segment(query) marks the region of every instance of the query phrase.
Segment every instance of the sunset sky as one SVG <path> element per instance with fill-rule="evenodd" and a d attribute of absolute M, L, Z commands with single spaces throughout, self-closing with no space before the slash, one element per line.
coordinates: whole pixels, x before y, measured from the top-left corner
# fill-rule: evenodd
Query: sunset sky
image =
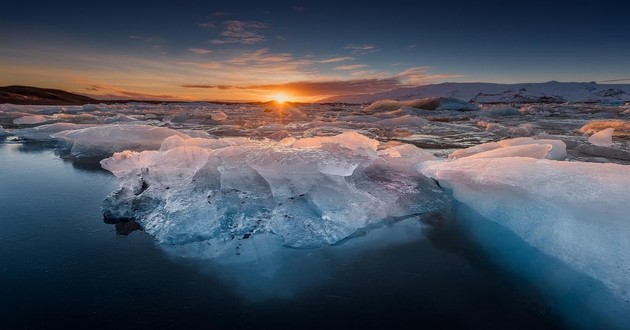
<path fill-rule="evenodd" d="M 483 81 L 487 82 L 598 81 L 630 82 L 630 20 L 625 2 L 577 1 L 562 3 L 547 1 L 482 1 L 459 3 L 451 1 L 313 2 L 172 1 L 137 4 L 115 1 L 88 2 L 84 1 L 4 2 L 0 14 L 0 86 L 17 84 L 62 89 L 103 98 L 264 101 L 282 94 L 292 101 L 311 101 L 334 95 L 377 92 L 405 86 L 444 82 Z"/>

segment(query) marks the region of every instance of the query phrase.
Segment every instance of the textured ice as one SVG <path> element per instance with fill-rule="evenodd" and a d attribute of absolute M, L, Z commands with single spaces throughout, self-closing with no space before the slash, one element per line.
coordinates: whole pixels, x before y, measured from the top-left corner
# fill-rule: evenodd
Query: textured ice
<path fill-rule="evenodd" d="M 59 140 L 69 146 L 73 157 L 79 157 L 106 156 L 116 152 L 128 149 L 137 150 L 158 149 L 161 145 L 163 140 L 170 136 L 175 135 L 188 138 L 189 136 L 183 133 L 164 127 L 157 127 L 145 125 L 104 125 L 102 126 L 96 126 L 74 130 L 66 130 L 50 135 L 55 139 Z"/>
<path fill-rule="evenodd" d="M 468 158 L 468 157 L 477 158 L 521 157 L 542 158 L 561 160 L 565 159 L 567 155 L 565 143 L 561 140 L 549 139 L 535 139 L 527 137 L 523 137 L 481 144 L 468 148 L 455 151 L 449 155 L 449 159 Z"/>
<path fill-rule="evenodd" d="M 122 152 L 102 161 L 102 166 L 116 175 L 122 183 L 120 190 L 109 195 L 104 204 L 104 216 L 112 221 L 134 218 L 161 244 L 180 254 L 211 258 L 233 253 L 235 246 L 276 241 L 281 244 L 293 247 L 314 247 L 338 243 L 361 229 L 377 224 L 385 219 L 406 217 L 440 211 L 449 205 L 448 199 L 435 183 L 419 173 L 418 168 L 424 161 L 434 159 L 433 155 L 411 145 L 400 145 L 378 150 L 379 142 L 354 132 L 347 132 L 336 136 L 297 139 L 289 138 L 280 141 L 233 138 L 211 139 L 186 139 L 171 137 L 165 140 L 159 151 Z"/>
<path fill-rule="evenodd" d="M 52 135 L 64 131 L 81 129 L 96 126 L 93 124 L 86 124 L 64 123 L 55 123 L 51 124 L 47 124 L 35 127 L 18 129 L 14 130 L 14 134 L 21 139 L 43 141 L 48 141 L 54 139 Z"/>
<path fill-rule="evenodd" d="M 596 133 L 595 133 L 589 137 L 588 142 L 594 145 L 599 146 L 608 147 L 613 145 L 612 138 L 614 130 L 614 128 L 607 128 L 605 129 L 600 131 Z"/>
<path fill-rule="evenodd" d="M 48 121 L 49 119 L 46 117 L 42 115 L 29 115 L 31 116 L 26 116 L 15 119 L 12 123 L 20 125 L 26 124 L 30 124 L 30 125 L 43 123 Z"/>
<path fill-rule="evenodd" d="M 559 259 L 577 270 L 601 281 L 617 295 L 626 300 L 630 298 L 630 236 L 629 205 L 630 185 L 629 167 L 624 165 L 558 161 L 520 157 L 496 158 L 476 158 L 469 157 L 447 162 L 431 163 L 423 169 L 422 173 L 439 181 L 441 185 L 452 188 L 454 198 L 466 204 L 483 216 L 507 227 L 533 246 L 547 254 Z"/>

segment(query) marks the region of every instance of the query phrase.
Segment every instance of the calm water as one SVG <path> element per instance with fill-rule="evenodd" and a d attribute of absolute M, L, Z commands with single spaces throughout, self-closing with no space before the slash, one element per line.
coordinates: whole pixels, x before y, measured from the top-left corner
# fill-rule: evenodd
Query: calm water
<path fill-rule="evenodd" d="M 474 233 L 449 221 L 438 226 L 421 225 L 416 221 L 385 228 L 343 245 L 314 250 L 288 250 L 284 259 L 267 261 L 278 265 L 259 264 L 219 265 L 206 261 L 172 258 L 157 247 L 149 236 L 138 230 L 127 236 L 117 235 L 113 226 L 103 223 L 100 211 L 101 200 L 118 185 L 107 172 L 79 168 L 57 157 L 51 149 L 7 143 L 0 146 L 0 328 L 152 328 L 279 328 L 354 328 L 362 326 L 395 328 L 446 327 L 469 328 L 567 328 L 567 314 L 582 314 L 581 326 L 602 325 L 589 316 L 589 308 L 577 303 L 570 305 L 579 287 L 588 281 L 549 261 L 532 260 L 525 267 L 536 267 L 537 262 L 554 265 L 554 273 L 568 274 L 576 284 L 554 293 L 553 281 L 540 281 L 540 274 L 514 276 L 517 267 L 497 267 L 483 247 L 473 243 Z M 527 247 L 514 243 L 513 250 L 536 255 Z M 495 226 L 485 225 L 500 236 L 510 235 Z"/>

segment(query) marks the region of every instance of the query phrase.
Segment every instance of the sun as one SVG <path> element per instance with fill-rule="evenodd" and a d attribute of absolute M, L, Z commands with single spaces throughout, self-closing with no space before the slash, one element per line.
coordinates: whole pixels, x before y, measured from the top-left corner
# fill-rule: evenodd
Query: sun
<path fill-rule="evenodd" d="M 284 94 L 276 94 L 272 96 L 272 98 L 276 103 L 281 104 L 282 104 L 289 101 L 289 98 Z"/>

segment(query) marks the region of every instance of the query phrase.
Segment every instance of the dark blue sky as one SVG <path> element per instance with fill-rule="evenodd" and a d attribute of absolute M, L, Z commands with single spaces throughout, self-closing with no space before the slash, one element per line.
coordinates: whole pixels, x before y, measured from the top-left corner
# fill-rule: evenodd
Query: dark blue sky
<path fill-rule="evenodd" d="M 134 4 L 117 1 L 98 2 L 60 1 L 38 2 L 23 1 L 3 4 L 0 14 L 0 69 L 7 73 L 0 76 L 0 84 L 18 84 L 43 85 L 105 95 L 144 94 L 193 98 L 253 99 L 284 91 L 296 97 L 331 95 L 334 91 L 325 89 L 325 82 L 350 81 L 347 92 L 364 90 L 369 92 L 406 85 L 450 81 L 528 82 L 555 80 L 566 81 L 596 81 L 630 78 L 630 4 L 624 2 L 578 1 L 569 2 L 537 1 L 478 1 L 465 3 L 450 1 L 306 2 L 280 2 L 154 1 L 149 4 Z M 312 82 L 323 84 L 313 88 Z"/>

